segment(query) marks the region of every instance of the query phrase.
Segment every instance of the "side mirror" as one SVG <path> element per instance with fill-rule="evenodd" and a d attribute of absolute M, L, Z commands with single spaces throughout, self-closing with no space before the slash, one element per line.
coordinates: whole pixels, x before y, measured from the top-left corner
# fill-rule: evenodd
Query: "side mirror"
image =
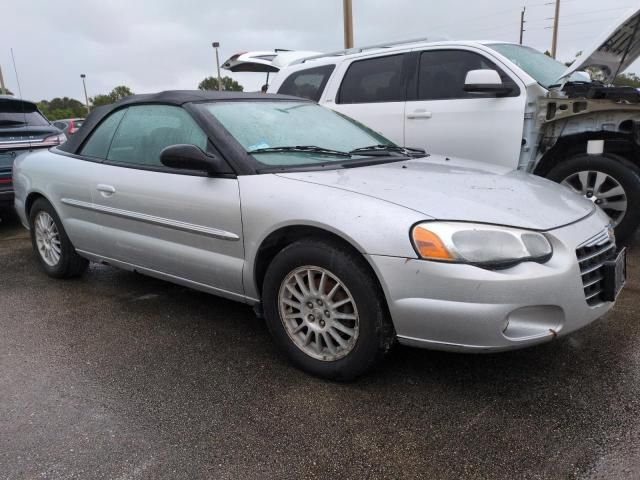
<path fill-rule="evenodd" d="M 166 147 L 160 152 L 160 159 L 162 164 L 168 167 L 177 169 L 197 171 L 204 171 L 210 174 L 219 173 L 230 173 L 222 166 L 222 162 L 214 156 L 207 153 L 195 145 L 187 144 L 177 144 Z"/>
<path fill-rule="evenodd" d="M 503 84 L 500 75 L 496 70 L 488 69 L 480 69 L 478 70 L 470 70 L 467 74 L 465 80 L 464 91 L 474 93 L 492 94 L 496 96 L 505 96 L 512 92 L 512 87 Z"/>

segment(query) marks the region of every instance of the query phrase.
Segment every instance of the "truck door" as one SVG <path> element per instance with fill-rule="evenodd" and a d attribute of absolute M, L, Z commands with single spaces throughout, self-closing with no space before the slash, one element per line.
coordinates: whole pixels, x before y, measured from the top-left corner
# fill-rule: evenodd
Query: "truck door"
<path fill-rule="evenodd" d="M 526 101 L 526 88 L 518 78 L 508 74 L 480 51 L 456 49 L 419 49 L 415 58 L 418 63 L 414 89 L 409 88 L 405 116 L 405 146 L 424 148 L 429 153 L 466 158 L 517 168 L 523 137 L 523 126 Z M 498 71 L 504 85 L 512 87 L 511 92 L 501 97 L 490 94 L 471 93 L 464 90 L 465 79 L 469 70 L 492 69 Z"/>
<path fill-rule="evenodd" d="M 406 89 L 406 68 L 410 55 L 406 53 L 397 53 L 355 60 L 348 65 L 340 65 L 346 70 L 334 98 L 325 98 L 332 96 L 330 91 L 321 103 L 326 106 L 361 122 L 401 146 L 405 143 L 404 132 L 405 97 Z M 341 72 L 335 72 L 338 77 Z"/>

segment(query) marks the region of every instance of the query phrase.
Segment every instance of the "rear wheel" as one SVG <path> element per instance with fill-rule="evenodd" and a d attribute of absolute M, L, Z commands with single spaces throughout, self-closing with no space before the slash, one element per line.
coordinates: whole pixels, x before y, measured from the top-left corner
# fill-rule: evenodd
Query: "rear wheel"
<path fill-rule="evenodd" d="M 30 211 L 30 227 L 32 244 L 41 266 L 48 275 L 55 278 L 67 278 L 81 275 L 86 269 L 89 262 L 77 254 L 64 229 L 59 217 L 50 203 L 41 197 L 35 201 Z"/>
<path fill-rule="evenodd" d="M 277 344 L 297 367 L 307 372 L 324 378 L 349 381 L 367 371 L 379 360 L 390 347 L 395 337 L 381 291 L 362 257 L 337 243 L 314 241 L 301 241 L 289 245 L 278 254 L 267 269 L 263 290 L 264 310 L 268 327 Z"/>
<path fill-rule="evenodd" d="M 624 160 L 614 156 L 602 155 L 579 155 L 557 165 L 547 174 L 548 178 L 567 186 L 579 194 L 590 200 L 607 214 L 615 228 L 615 232 L 618 243 L 622 244 L 629 240 L 640 224 L 640 177 L 636 170 L 626 164 Z"/>

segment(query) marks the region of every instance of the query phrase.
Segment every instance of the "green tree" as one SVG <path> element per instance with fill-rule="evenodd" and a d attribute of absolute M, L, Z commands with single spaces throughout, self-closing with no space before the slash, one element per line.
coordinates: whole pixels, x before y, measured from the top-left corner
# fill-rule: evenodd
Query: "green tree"
<path fill-rule="evenodd" d="M 111 104 L 134 94 L 129 87 L 123 85 L 114 87 L 111 92 L 107 94 L 99 94 L 94 97 L 90 98 L 90 102 L 94 107 L 99 106 Z"/>
<path fill-rule="evenodd" d="M 628 86 L 636 88 L 640 88 L 640 77 L 634 73 L 622 73 L 617 76 L 613 83 L 617 86 Z"/>
<path fill-rule="evenodd" d="M 68 97 L 57 97 L 49 101 L 43 100 L 38 103 L 38 107 L 49 120 L 55 120 L 65 118 L 70 118 L 83 117 L 87 114 L 85 105 L 79 101 Z"/>
<path fill-rule="evenodd" d="M 222 84 L 223 90 L 228 91 L 243 91 L 244 87 L 238 83 L 238 82 L 227 76 L 223 76 L 222 79 Z M 205 78 L 204 80 L 199 83 L 198 88 L 200 90 L 218 90 L 218 78 L 210 76 Z"/>
<path fill-rule="evenodd" d="M 90 102 L 93 107 L 103 106 L 104 105 L 108 105 L 115 102 L 109 94 L 99 94 L 94 97 L 90 97 Z"/>
<path fill-rule="evenodd" d="M 116 101 L 120 100 L 129 96 L 135 95 L 134 94 L 130 88 L 126 86 L 122 85 L 119 86 L 117 86 L 110 92 L 110 96 Z"/>

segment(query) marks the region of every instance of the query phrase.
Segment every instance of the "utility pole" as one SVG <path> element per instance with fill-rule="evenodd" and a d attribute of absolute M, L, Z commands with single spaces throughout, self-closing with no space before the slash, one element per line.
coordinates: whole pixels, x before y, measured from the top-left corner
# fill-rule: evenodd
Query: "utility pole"
<path fill-rule="evenodd" d="M 0 68 L 0 94 L 7 94 L 7 90 L 5 86 L 4 80 L 1 67 Z"/>
<path fill-rule="evenodd" d="M 85 78 L 86 80 L 86 76 L 85 74 L 81 74 L 80 76 L 82 80 L 85 98 L 85 103 L 88 115 L 90 113 L 90 109 L 87 92 Z"/>
<path fill-rule="evenodd" d="M 519 44 L 521 45 L 523 44 L 523 40 L 524 26 L 525 21 L 524 19 L 525 15 L 526 7 L 523 7 L 520 18 L 520 29 Z"/>
<path fill-rule="evenodd" d="M 345 49 L 353 48 L 353 29 L 352 6 L 352 0 L 343 0 L 343 6 L 344 28 L 344 43 Z"/>
<path fill-rule="evenodd" d="M 560 4 L 560 0 L 555 0 L 555 12 L 553 28 L 552 46 L 551 53 L 552 58 L 556 59 L 557 44 L 558 26 L 559 22 Z"/>
<path fill-rule="evenodd" d="M 218 91 L 222 91 L 222 81 L 220 71 L 220 67 L 218 49 L 221 43 L 217 42 L 213 42 L 212 45 L 215 50 L 216 58 L 217 75 L 218 83 Z"/>

